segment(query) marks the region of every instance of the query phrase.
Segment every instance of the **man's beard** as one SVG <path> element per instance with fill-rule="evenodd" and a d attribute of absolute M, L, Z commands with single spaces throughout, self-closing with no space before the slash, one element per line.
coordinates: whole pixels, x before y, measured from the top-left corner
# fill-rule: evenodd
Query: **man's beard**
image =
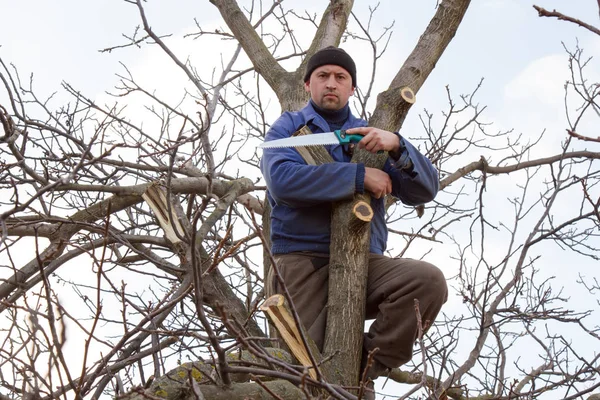
<path fill-rule="evenodd" d="M 340 100 L 338 96 L 334 93 L 330 92 L 323 94 L 322 101 L 322 107 L 326 109 L 334 109 L 336 110 L 340 108 Z"/>

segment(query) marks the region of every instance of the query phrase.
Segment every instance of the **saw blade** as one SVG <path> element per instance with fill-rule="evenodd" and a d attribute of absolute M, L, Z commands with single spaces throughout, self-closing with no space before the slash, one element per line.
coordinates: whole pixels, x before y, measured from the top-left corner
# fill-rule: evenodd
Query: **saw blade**
<path fill-rule="evenodd" d="M 327 133 L 321 133 L 298 136 L 275 140 L 264 142 L 257 147 L 262 148 L 271 148 L 294 147 L 316 146 L 321 145 L 332 145 L 339 144 L 339 138 L 333 133 L 329 132 Z"/>

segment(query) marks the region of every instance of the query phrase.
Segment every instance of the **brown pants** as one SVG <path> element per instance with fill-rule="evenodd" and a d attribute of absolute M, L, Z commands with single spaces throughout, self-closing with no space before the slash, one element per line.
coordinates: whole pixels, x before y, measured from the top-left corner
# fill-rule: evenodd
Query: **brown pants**
<path fill-rule="evenodd" d="M 414 344 L 418 335 L 417 319 L 413 299 L 418 299 L 422 322 L 426 326 L 431 325 L 447 298 L 447 285 L 443 274 L 437 267 L 426 262 L 410 259 L 395 259 L 372 253 L 369 257 L 366 308 L 366 319 L 375 319 L 364 339 L 364 346 L 367 352 L 379 347 L 375 359 L 388 368 L 397 367 L 411 360 Z M 300 318 L 308 333 L 322 351 L 326 324 L 328 288 L 328 255 L 302 252 L 279 255 L 275 256 L 279 271 L 291 296 Z M 282 289 L 274 276 L 269 282 L 275 293 L 282 293 Z"/>

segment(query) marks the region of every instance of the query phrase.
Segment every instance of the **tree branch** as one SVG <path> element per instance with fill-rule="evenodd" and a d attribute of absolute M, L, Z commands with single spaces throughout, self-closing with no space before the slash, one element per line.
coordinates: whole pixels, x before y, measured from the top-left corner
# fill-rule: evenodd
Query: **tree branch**
<path fill-rule="evenodd" d="M 399 130 L 408 112 L 408 108 L 405 107 L 406 102 L 401 95 L 401 88 L 410 87 L 416 94 L 433 70 L 445 50 L 455 35 L 470 4 L 470 0 L 444 0 L 439 4 L 436 12 L 417 44 L 392 81 L 388 89 L 378 95 L 376 108 L 369 122 L 373 126 L 393 131 Z"/>
<path fill-rule="evenodd" d="M 596 34 L 596 35 L 600 35 L 600 29 L 586 23 L 578 19 L 573 18 L 556 11 L 557 10 L 549 11 L 536 5 L 533 5 L 533 8 L 537 10 L 540 17 L 555 17 L 561 20 L 570 22 L 578 25 Z M 600 1 L 599 4 L 600 7 Z"/>
<path fill-rule="evenodd" d="M 210 0 L 219 10 L 221 15 L 249 58 L 257 71 L 273 89 L 277 93 L 284 79 L 289 73 L 283 69 L 275 59 L 258 34 L 243 13 L 235 0 Z"/>
<path fill-rule="evenodd" d="M 543 165 L 550 165 L 566 159 L 600 159 L 600 153 L 587 151 L 575 151 L 535 160 L 531 160 L 516 164 L 507 166 L 490 166 L 482 155 L 480 160 L 460 168 L 440 181 L 440 191 L 460 178 L 465 176 L 477 170 L 481 171 L 485 170 L 487 174 L 506 174 L 520 170 Z"/>
<path fill-rule="evenodd" d="M 306 56 L 296 72 L 302 79 L 308 59 L 319 50 L 328 46 L 338 46 L 345 31 L 353 6 L 354 0 L 331 0 L 328 7 L 324 12 L 322 18 L 309 48 Z"/>

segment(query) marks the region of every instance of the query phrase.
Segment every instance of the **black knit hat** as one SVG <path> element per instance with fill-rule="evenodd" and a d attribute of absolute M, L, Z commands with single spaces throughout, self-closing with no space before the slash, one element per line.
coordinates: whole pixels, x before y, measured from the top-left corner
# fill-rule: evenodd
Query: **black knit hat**
<path fill-rule="evenodd" d="M 308 61 L 304 78 L 304 82 L 309 81 L 311 75 L 314 70 L 321 66 L 330 64 L 339 66 L 347 70 L 351 77 L 353 87 L 356 87 L 356 67 L 352 58 L 343 49 L 332 46 L 329 46 L 316 52 Z"/>

